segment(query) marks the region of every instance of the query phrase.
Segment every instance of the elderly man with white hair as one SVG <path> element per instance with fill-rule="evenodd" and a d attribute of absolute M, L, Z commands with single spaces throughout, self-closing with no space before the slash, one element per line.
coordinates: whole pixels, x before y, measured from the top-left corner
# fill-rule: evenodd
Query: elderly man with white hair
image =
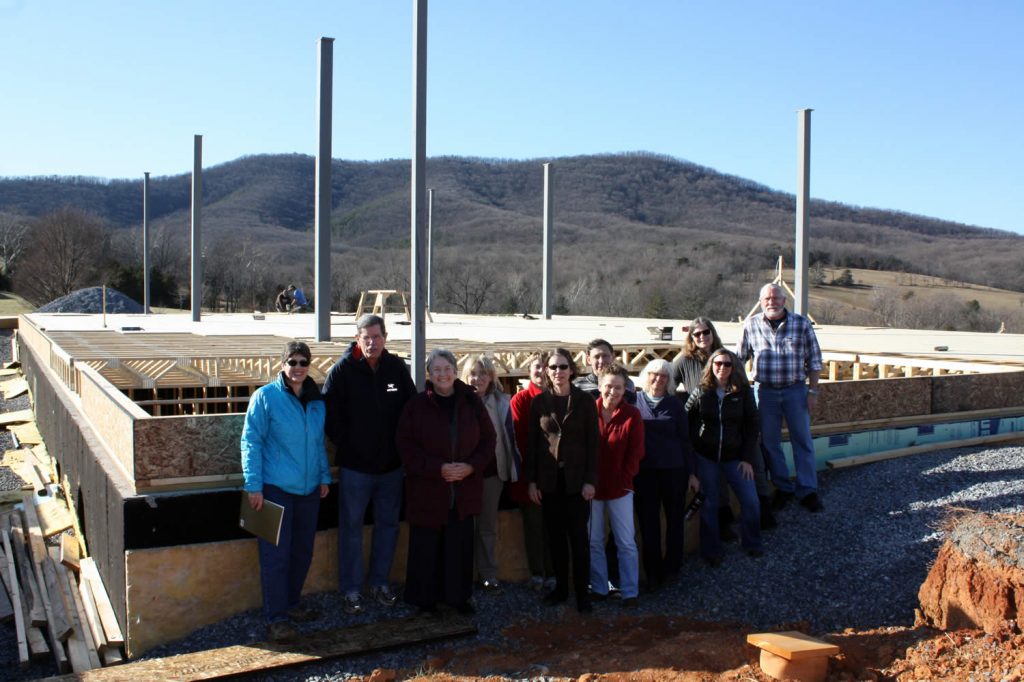
<path fill-rule="evenodd" d="M 822 366 L 821 351 L 811 324 L 805 317 L 787 310 L 785 292 L 779 284 L 770 283 L 761 288 L 759 299 L 763 313 L 750 316 L 744 323 L 736 353 L 743 362 L 753 358 L 753 377 L 762 433 L 762 441 L 776 493 L 774 506 L 779 509 L 795 496 L 805 508 L 812 512 L 820 512 L 824 507 L 817 493 L 817 481 L 813 442 L 810 431 L 810 413 L 816 402 L 819 377 Z M 788 427 L 796 475 L 796 483 L 790 480 L 788 468 L 781 447 L 781 434 L 783 417 Z"/>

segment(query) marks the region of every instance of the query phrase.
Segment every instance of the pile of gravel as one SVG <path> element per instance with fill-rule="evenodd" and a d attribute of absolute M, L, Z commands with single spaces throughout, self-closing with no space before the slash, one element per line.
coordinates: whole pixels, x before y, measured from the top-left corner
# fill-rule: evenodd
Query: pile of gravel
<path fill-rule="evenodd" d="M 95 314 L 103 313 L 103 287 L 91 287 L 81 289 L 54 300 L 38 308 L 35 312 L 44 313 L 72 313 Z M 116 289 L 106 287 L 106 313 L 113 314 L 143 314 L 143 308 L 139 303 Z"/>

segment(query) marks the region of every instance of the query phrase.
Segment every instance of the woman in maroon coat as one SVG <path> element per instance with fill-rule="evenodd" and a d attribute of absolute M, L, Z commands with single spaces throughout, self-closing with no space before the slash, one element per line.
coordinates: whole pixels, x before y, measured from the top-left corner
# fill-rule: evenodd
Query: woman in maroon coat
<path fill-rule="evenodd" d="M 481 509 L 484 470 L 494 456 L 495 433 L 487 412 L 473 389 L 456 379 L 456 360 L 448 350 L 432 351 L 427 364 L 429 378 L 426 389 L 407 403 L 399 424 L 396 443 L 405 467 L 406 518 L 410 528 L 405 595 L 405 601 L 425 612 L 435 611 L 438 602 L 450 605 L 463 615 L 475 612 L 469 602 L 472 593 L 474 518 Z"/>

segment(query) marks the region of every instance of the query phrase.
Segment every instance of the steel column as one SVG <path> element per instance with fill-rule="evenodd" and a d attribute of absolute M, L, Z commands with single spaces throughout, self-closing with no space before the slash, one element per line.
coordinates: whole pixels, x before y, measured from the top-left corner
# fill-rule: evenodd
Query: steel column
<path fill-rule="evenodd" d="M 317 341 L 331 341 L 330 325 L 332 304 L 331 289 L 331 221 L 332 199 L 331 174 L 332 154 L 333 38 L 321 37 L 317 42 L 317 60 L 318 72 L 316 118 L 318 131 L 314 194 L 315 272 L 315 337 Z"/>
<path fill-rule="evenodd" d="M 551 163 L 545 163 L 543 167 L 544 171 L 543 197 L 543 246 L 542 265 L 543 273 L 542 314 L 544 319 L 551 319 L 553 311 L 553 305 L 554 291 L 552 275 L 552 265 L 553 243 L 551 231 L 553 226 L 552 172 Z"/>
<path fill-rule="evenodd" d="M 201 318 L 202 292 L 202 275 L 201 224 L 202 184 L 202 135 L 196 134 L 194 138 L 194 160 L 192 178 L 191 201 L 191 313 L 193 322 L 199 322 Z"/>
<path fill-rule="evenodd" d="M 426 268 L 426 207 L 425 202 L 426 114 L 427 38 L 427 0 L 413 0 L 413 114 L 411 180 L 411 327 L 411 373 L 419 391 L 425 388 L 425 318 L 426 286 L 424 275 Z"/>
<path fill-rule="evenodd" d="M 143 219 L 142 242 L 143 278 L 143 302 L 144 314 L 151 314 L 150 250 L 150 172 L 144 172 L 143 195 Z"/>
<path fill-rule="evenodd" d="M 798 171 L 796 201 L 796 235 L 794 273 L 795 285 L 795 300 L 793 304 L 795 312 L 807 316 L 809 309 L 809 269 L 808 258 L 809 226 L 808 222 L 810 194 L 809 186 L 810 156 L 811 109 L 798 110 Z"/>

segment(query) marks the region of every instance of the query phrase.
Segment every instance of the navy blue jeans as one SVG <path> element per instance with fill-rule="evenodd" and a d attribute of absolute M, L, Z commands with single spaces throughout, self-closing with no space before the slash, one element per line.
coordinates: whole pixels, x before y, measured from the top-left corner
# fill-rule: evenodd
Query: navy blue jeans
<path fill-rule="evenodd" d="M 297 495 L 288 493 L 273 485 L 265 484 L 263 490 L 264 500 L 281 504 L 284 508 L 279 542 L 276 546 L 262 539 L 258 539 L 258 546 L 263 597 L 263 610 L 266 621 L 270 623 L 287 619 L 287 611 L 299 603 L 303 585 L 311 563 L 320 501 L 320 489 L 318 485 L 309 495 Z"/>
<path fill-rule="evenodd" d="M 385 474 L 367 474 L 343 468 L 339 472 L 339 503 L 338 550 L 339 588 L 343 595 L 361 592 L 364 579 L 363 548 L 363 532 L 366 510 L 371 501 L 373 505 L 373 531 L 367 583 L 370 588 L 387 586 L 399 533 L 399 518 L 401 506 L 403 485 L 403 471 L 399 469 Z"/>
<path fill-rule="evenodd" d="M 702 556 L 709 559 L 721 558 L 722 552 L 719 530 L 718 510 L 719 504 L 720 477 L 724 477 L 740 502 L 741 512 L 740 518 L 741 544 L 745 550 L 762 550 L 762 543 L 760 533 L 760 505 L 754 481 L 743 478 L 740 469 L 741 460 L 717 462 L 701 455 L 697 455 L 697 475 L 706 498 L 701 510 L 700 539 L 700 551 Z"/>

